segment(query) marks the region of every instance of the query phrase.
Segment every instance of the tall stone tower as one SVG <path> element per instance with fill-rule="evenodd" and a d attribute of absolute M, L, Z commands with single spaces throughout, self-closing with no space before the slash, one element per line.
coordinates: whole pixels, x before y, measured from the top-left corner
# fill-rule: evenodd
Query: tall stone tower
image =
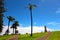
<path fill-rule="evenodd" d="M 46 26 L 44 26 L 44 32 L 47 32 Z"/>

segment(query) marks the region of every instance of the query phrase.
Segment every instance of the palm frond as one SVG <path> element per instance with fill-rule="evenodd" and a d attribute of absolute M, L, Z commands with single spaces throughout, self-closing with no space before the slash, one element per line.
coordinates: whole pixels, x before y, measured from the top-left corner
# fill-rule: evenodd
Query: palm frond
<path fill-rule="evenodd" d="M 11 16 L 8 16 L 7 19 L 11 21 L 15 20 L 16 19 Z"/>

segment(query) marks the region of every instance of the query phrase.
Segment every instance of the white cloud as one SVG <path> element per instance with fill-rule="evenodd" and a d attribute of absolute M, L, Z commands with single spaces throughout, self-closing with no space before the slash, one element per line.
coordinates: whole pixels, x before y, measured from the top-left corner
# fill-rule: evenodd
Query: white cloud
<path fill-rule="evenodd" d="M 8 27 L 9 26 L 2 26 L 4 27 L 2 32 L 1 35 L 3 35 L 4 34 Z M 10 32 L 9 34 L 10 34 L 14 31 L 10 28 L 9 28 Z"/>
<path fill-rule="evenodd" d="M 30 33 L 31 29 L 30 30 L 31 27 L 30 26 L 26 27 L 20 27 L 22 26 L 18 27 L 17 30 L 20 31 L 18 32 L 22 34 L 29 33 Z M 44 26 L 33 26 L 33 33 L 39 32 L 43 32 L 44 30 Z M 4 26 L 3 31 L 1 35 L 4 34 L 8 27 L 6 26 Z M 53 31 L 53 29 L 47 28 L 48 31 Z M 13 33 L 13 31 L 10 27 L 9 30 L 10 28 L 10 33 Z"/>
<path fill-rule="evenodd" d="M 46 24 L 55 26 L 57 25 L 60 25 L 60 23 L 54 22 L 49 22 Z"/>

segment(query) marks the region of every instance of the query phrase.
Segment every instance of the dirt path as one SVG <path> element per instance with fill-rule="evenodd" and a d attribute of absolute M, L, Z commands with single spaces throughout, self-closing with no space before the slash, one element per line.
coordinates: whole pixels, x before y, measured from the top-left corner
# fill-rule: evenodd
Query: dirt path
<path fill-rule="evenodd" d="M 51 32 L 47 32 L 49 33 L 44 36 L 40 38 L 35 39 L 37 40 L 47 40 L 47 39 L 51 34 Z"/>
<path fill-rule="evenodd" d="M 20 35 L 16 35 L 12 36 L 13 37 L 6 39 L 9 40 L 18 40 L 18 36 Z"/>

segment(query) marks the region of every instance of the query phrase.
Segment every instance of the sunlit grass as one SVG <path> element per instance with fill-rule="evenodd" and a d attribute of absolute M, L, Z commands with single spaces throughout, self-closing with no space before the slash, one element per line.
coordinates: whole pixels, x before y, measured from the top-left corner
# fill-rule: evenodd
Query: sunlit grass
<path fill-rule="evenodd" d="M 50 40 L 60 40 L 60 31 L 54 31 L 56 32 L 52 32 L 52 35 L 47 39 Z"/>
<path fill-rule="evenodd" d="M 34 33 L 32 37 L 28 34 L 20 35 L 18 40 L 33 40 L 37 38 L 39 38 L 48 33 Z"/>
<path fill-rule="evenodd" d="M 0 36 L 0 40 L 6 40 L 14 35 L 3 35 L 5 36 Z"/>
<path fill-rule="evenodd" d="M 23 34 L 19 35 L 19 36 L 18 40 L 33 40 L 37 38 L 39 38 L 47 34 L 48 33 L 42 33 L 44 32 L 40 33 L 34 33 L 33 36 L 30 36 L 30 34 Z M 6 35 L 3 35 L 5 36 L 0 36 L 0 40 L 5 40 L 12 37 L 14 35 L 8 35 L 10 36 Z"/>

